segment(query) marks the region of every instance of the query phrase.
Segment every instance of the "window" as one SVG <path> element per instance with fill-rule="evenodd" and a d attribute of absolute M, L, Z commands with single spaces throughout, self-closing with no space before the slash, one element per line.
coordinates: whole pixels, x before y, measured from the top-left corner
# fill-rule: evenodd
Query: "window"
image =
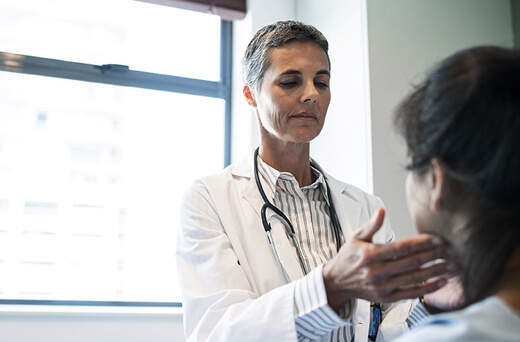
<path fill-rule="evenodd" d="M 231 23 L 211 15 L 129 0 L 73 1 L 69 0 L 0 1 L 0 183 L 0 303 L 87 304 L 174 306 L 179 305 L 174 254 L 180 204 L 184 191 L 195 178 L 217 171 L 229 163 Z"/>

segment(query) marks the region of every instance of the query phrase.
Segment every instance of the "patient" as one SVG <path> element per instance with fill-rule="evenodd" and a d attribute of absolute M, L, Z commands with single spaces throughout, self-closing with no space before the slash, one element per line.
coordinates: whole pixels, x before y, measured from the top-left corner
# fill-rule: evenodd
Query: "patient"
<path fill-rule="evenodd" d="M 429 320 L 401 337 L 398 341 L 520 341 L 520 51 L 494 47 L 478 47 L 462 51 L 442 61 L 428 76 L 400 105 L 395 116 L 396 127 L 407 143 L 409 159 L 406 193 L 409 210 L 419 232 L 438 234 L 451 243 L 457 254 L 461 270 L 460 278 L 464 292 L 461 310 L 432 316 Z"/>

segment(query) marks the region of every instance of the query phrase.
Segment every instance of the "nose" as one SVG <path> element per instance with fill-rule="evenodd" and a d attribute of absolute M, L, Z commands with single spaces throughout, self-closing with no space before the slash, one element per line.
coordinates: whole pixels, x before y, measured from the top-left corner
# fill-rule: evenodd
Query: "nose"
<path fill-rule="evenodd" d="M 315 86 L 314 81 L 310 81 L 306 83 L 302 97 L 302 102 L 308 102 L 312 103 L 316 102 L 319 96 L 319 93 Z"/>

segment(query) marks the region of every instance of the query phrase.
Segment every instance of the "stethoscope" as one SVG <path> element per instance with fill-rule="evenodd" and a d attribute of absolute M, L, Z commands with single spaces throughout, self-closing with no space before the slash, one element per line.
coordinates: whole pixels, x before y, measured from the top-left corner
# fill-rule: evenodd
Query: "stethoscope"
<path fill-rule="evenodd" d="M 264 191 L 259 178 L 258 165 L 258 158 L 259 146 L 254 153 L 254 173 L 256 184 L 264 203 L 261 209 L 261 215 L 262 223 L 279 269 L 286 283 L 290 283 L 281 264 L 271 233 L 271 226 L 267 218 L 266 210 L 270 209 L 277 215 L 284 226 L 287 234 L 290 238 L 297 252 L 300 263 L 305 274 L 310 273 L 305 263 L 301 248 L 296 237 L 294 228 L 290 221 L 284 213 L 269 201 Z M 341 246 L 341 238 L 340 227 L 333 204 L 329 187 L 325 180 L 325 184 L 327 188 L 327 194 L 329 205 L 329 213 L 333 228 L 334 236 L 338 252 Z M 321 172 L 320 168 L 311 160 L 309 165 Z"/>

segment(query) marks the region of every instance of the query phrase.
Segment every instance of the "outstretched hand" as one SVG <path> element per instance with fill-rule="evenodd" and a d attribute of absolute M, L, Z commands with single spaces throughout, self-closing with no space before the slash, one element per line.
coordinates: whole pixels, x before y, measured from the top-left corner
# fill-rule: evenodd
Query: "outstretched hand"
<path fill-rule="evenodd" d="M 423 234 L 417 236 L 386 244 L 377 244 L 372 242 L 373 236 L 383 225 L 385 214 L 384 209 L 380 209 L 343 245 L 336 256 L 324 264 L 323 275 L 329 305 L 337 312 L 347 300 L 354 298 L 364 299 L 373 302 L 392 302 L 404 299 L 417 298 L 423 295 L 437 290 L 446 284 L 445 274 L 451 272 L 455 269 L 455 264 L 451 262 L 446 262 L 448 248 L 439 237 Z M 435 260 L 439 261 L 429 266 L 423 265 Z"/>

